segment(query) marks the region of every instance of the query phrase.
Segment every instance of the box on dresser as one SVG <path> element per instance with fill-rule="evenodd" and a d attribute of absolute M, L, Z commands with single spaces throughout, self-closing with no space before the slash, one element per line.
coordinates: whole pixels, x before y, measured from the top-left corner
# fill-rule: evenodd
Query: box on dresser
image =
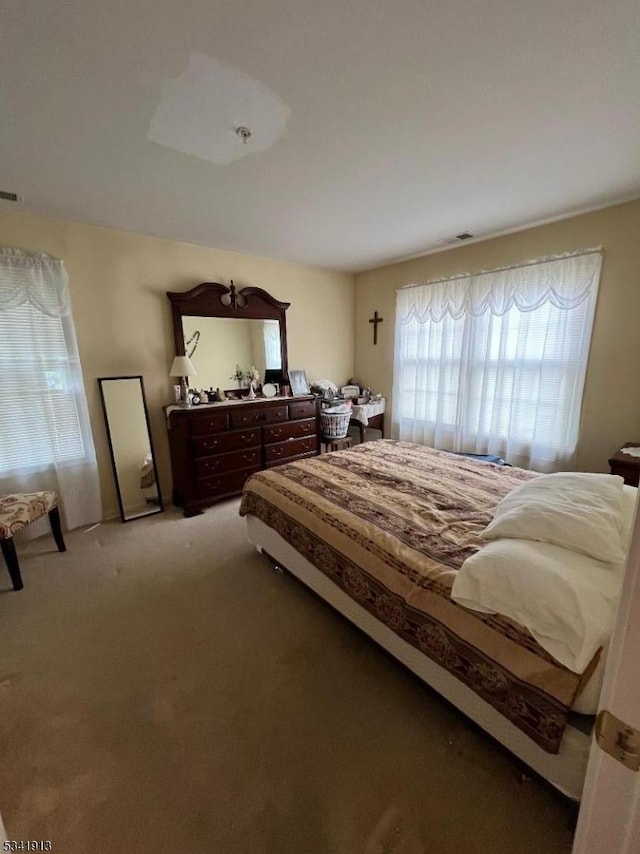
<path fill-rule="evenodd" d="M 317 400 L 311 396 L 291 398 L 275 398 L 216 404 L 189 409 L 171 406 L 166 409 L 173 482 L 173 502 L 183 508 L 185 516 L 192 516 L 218 501 L 240 493 L 247 478 L 254 472 L 319 453 L 319 420 Z"/>

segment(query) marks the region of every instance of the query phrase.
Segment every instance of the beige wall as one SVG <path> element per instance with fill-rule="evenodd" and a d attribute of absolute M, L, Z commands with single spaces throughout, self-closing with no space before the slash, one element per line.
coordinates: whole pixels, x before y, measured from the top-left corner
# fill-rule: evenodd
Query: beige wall
<path fill-rule="evenodd" d="M 170 367 L 175 354 L 167 290 L 184 291 L 203 281 L 234 282 L 239 286 L 258 285 L 280 300 L 292 302 L 287 316 L 289 367 L 306 369 L 308 377 L 328 376 L 340 383 L 353 374 L 354 285 L 352 276 L 299 265 L 75 223 L 4 211 L 0 213 L 0 246 L 47 252 L 64 260 L 69 275 L 71 299 L 100 472 L 105 516 L 118 512 L 96 377 L 142 373 L 144 379 L 163 495 L 170 492 L 171 480 L 165 424 L 161 407 L 173 401 Z"/>
<path fill-rule="evenodd" d="M 388 409 L 391 403 L 394 333 L 395 290 L 407 284 L 425 282 L 431 279 L 521 262 L 528 259 L 600 245 L 603 249 L 604 260 L 585 388 L 577 463 L 578 469 L 607 471 L 607 458 L 625 441 L 640 441 L 640 323 L 640 200 L 520 232 L 387 266 L 356 276 L 356 342 L 355 375 L 366 385 L 387 395 Z M 372 345 L 372 326 L 367 322 L 376 308 L 385 321 L 378 328 L 378 346 Z"/>

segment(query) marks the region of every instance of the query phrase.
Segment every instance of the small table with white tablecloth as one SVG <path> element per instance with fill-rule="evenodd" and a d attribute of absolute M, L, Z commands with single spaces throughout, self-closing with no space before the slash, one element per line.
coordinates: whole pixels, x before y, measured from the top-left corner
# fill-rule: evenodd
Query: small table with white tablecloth
<path fill-rule="evenodd" d="M 384 424 L 385 399 L 373 400 L 366 404 L 353 404 L 350 425 L 358 427 L 360 431 L 360 441 L 365 442 L 365 430 L 368 428 L 373 428 L 381 431 L 381 438 L 384 438 Z"/>

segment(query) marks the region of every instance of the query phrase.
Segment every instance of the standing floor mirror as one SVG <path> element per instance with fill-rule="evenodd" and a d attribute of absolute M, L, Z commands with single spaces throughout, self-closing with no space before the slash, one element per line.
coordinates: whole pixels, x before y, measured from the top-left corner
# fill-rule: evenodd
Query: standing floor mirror
<path fill-rule="evenodd" d="M 141 375 L 117 377 L 104 377 L 98 379 L 103 408 L 121 518 L 123 522 L 164 511 L 150 429 L 143 379 Z"/>

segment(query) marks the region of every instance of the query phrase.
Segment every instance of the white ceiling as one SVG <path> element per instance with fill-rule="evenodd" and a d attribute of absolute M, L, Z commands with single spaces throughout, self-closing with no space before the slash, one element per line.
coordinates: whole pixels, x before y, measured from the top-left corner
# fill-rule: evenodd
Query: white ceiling
<path fill-rule="evenodd" d="M 22 193 L 26 210 L 245 252 L 353 271 L 432 249 L 452 234 L 468 229 L 479 237 L 640 195 L 640 4 L 635 0 L 252 0 L 62 0 L 3 0 L 0 16 L 0 189 Z M 212 118 L 169 131 L 160 102 L 188 80 L 194 57 L 212 69 L 229 69 L 228 76 L 249 80 L 268 100 L 238 99 L 237 123 L 252 126 L 254 149 L 238 160 L 227 150 L 233 129 Z M 225 162 L 211 162 L 201 150 L 207 134 L 228 134 L 223 145 Z M 211 112 L 229 122 L 234 95 L 211 91 Z M 179 105 L 175 121 L 186 125 L 203 98 Z M 160 114 L 172 146 L 154 141 Z M 276 116 L 265 108 L 272 97 Z"/>

